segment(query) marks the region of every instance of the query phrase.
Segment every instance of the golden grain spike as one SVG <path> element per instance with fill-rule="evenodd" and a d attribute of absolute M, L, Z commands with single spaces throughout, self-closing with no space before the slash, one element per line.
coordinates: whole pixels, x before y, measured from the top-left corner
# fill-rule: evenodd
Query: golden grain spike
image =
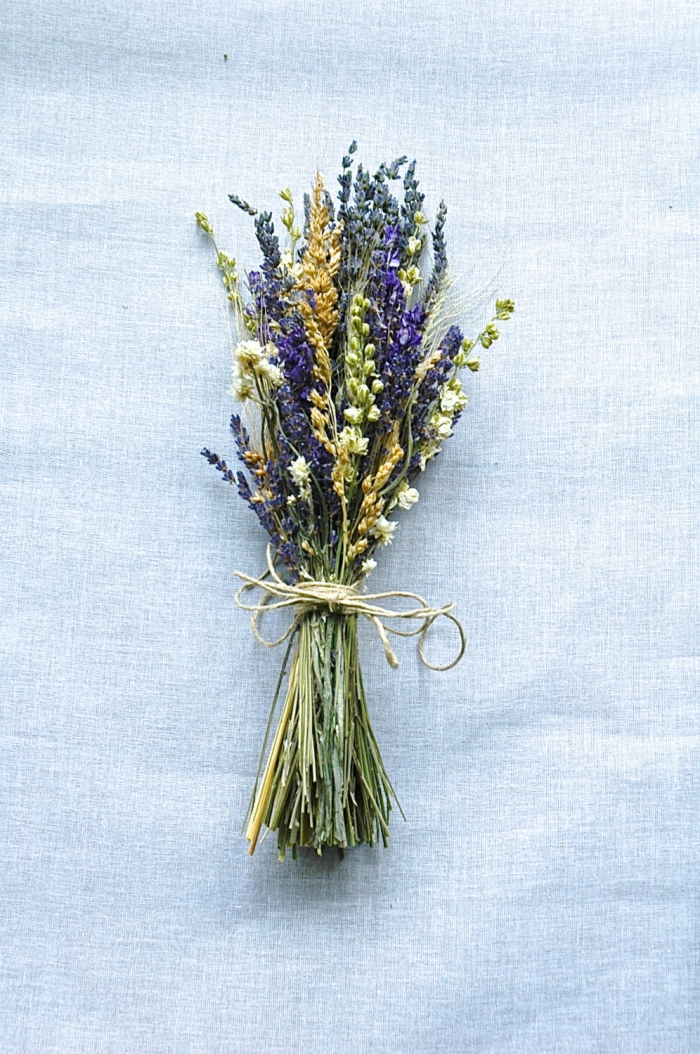
<path fill-rule="evenodd" d="M 341 264 L 341 244 L 342 222 L 330 226 L 330 213 L 324 198 L 324 187 L 320 171 L 314 185 L 310 212 L 307 244 L 302 260 L 302 274 L 297 285 L 302 291 L 309 290 L 314 293 L 314 306 L 304 299 L 300 306 L 308 337 L 317 354 L 316 370 L 318 378 L 330 384 L 331 369 L 329 353 L 334 334 L 339 321 L 338 302 L 338 292 L 333 280 Z"/>
<path fill-rule="evenodd" d="M 380 466 L 375 477 L 373 490 L 378 493 L 388 482 L 395 467 L 403 456 L 403 450 L 399 443 L 394 441 L 393 445 L 388 449 L 386 457 Z"/>
<path fill-rule="evenodd" d="M 330 397 L 332 369 L 330 353 L 333 337 L 339 321 L 338 294 L 334 281 L 341 262 L 341 222 L 331 226 L 329 209 L 325 201 L 322 175 L 317 172 L 310 211 L 307 243 L 301 262 L 302 272 L 296 287 L 303 293 L 299 305 L 308 341 L 315 351 L 314 375 L 324 386 L 324 392 L 311 395 L 314 406 L 311 415 L 312 427 L 317 437 L 332 456 L 337 456 L 337 445 L 334 440 L 335 430 L 335 419 Z M 339 481 L 334 479 L 334 488 L 338 494 Z"/>
<path fill-rule="evenodd" d="M 331 364 L 321 328 L 318 323 L 316 315 L 311 305 L 307 300 L 303 298 L 298 306 L 304 321 L 304 326 L 308 340 L 315 352 L 314 375 L 325 384 L 326 388 L 330 386 L 331 374 Z"/>
<path fill-rule="evenodd" d="M 333 488 L 337 495 L 343 500 L 345 493 L 345 480 L 349 462 L 349 456 L 347 450 L 342 446 L 338 449 L 336 460 L 332 472 L 332 482 Z"/>
<path fill-rule="evenodd" d="M 315 406 L 313 406 L 310 413 L 312 428 L 316 437 L 330 454 L 335 457 L 336 453 L 336 445 L 332 438 L 328 435 L 328 430 L 330 426 L 330 422 L 327 414 L 325 414 Z"/>
<path fill-rule="evenodd" d="M 265 468 L 265 461 L 262 454 L 254 450 L 246 450 L 243 455 L 243 459 L 246 465 L 252 470 L 260 470 Z"/>
<path fill-rule="evenodd" d="M 395 467 L 403 457 L 404 451 L 398 441 L 398 425 L 395 425 L 388 437 L 387 449 L 376 473 L 372 476 L 366 477 L 362 484 L 363 498 L 359 511 L 360 518 L 356 530 L 356 539 L 349 553 L 349 560 L 365 551 L 367 547 L 367 542 L 363 540 L 376 524 L 385 507 L 385 499 L 380 496 L 380 492 L 388 482 Z"/>

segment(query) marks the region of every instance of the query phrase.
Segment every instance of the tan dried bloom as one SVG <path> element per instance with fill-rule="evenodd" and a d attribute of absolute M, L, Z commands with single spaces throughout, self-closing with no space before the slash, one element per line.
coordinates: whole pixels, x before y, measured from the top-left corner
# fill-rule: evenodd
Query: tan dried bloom
<path fill-rule="evenodd" d="M 323 176 L 318 172 L 314 186 L 310 211 L 308 240 L 301 264 L 302 273 L 296 286 L 302 291 L 313 291 L 314 306 L 306 299 L 302 299 L 299 305 L 308 338 L 316 353 L 315 374 L 326 386 L 330 386 L 331 375 L 330 348 L 339 319 L 338 304 L 338 293 L 334 280 L 341 264 L 341 242 L 342 222 L 330 227 L 330 213 L 324 198 Z"/>

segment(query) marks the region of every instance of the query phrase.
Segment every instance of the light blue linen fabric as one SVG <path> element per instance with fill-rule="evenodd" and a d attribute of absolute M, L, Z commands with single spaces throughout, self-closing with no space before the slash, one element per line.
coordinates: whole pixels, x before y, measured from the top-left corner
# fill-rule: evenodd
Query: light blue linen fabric
<path fill-rule="evenodd" d="M 630 2 L 291 0 L 8 1 L 3 2 L 0 275 L 3 350 L 0 395 L 2 550 L 0 782 L 0 1049 L 11 1053 L 344 1054 L 694 1054 L 700 1049 L 697 896 L 699 852 L 698 561 L 700 14 L 696 3 Z M 260 571 L 265 539 L 251 514 L 198 455 L 205 444 L 233 460 L 228 344 L 222 294 L 210 247 L 193 222 L 195 208 L 207 211 L 224 246 L 250 267 L 258 261 L 251 224 L 226 201 L 230 191 L 271 209 L 286 184 L 300 197 L 319 166 L 331 181 L 352 138 L 370 166 L 404 153 L 417 158 L 430 216 L 445 195 L 452 270 L 470 297 L 466 323 L 488 317 L 487 293 L 513 297 L 518 311 L 469 383 L 470 407 L 373 577 L 376 588 L 413 588 L 435 604 L 456 600 L 471 643 L 463 664 L 445 675 L 421 667 L 412 641 L 400 644 L 401 670 L 388 670 L 378 639 L 363 631 L 364 664 L 377 736 L 409 822 L 395 814 L 390 848 L 278 864 L 272 838 L 250 859 L 240 829 L 280 659 L 253 642 L 247 618 L 234 607 L 232 570 Z M 444 661 L 454 641 L 436 632 L 429 654 Z"/>

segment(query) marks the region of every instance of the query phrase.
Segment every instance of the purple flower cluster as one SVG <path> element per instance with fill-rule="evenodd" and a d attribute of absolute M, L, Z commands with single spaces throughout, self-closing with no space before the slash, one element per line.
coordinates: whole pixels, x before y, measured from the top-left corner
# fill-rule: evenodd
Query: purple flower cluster
<path fill-rule="evenodd" d="M 415 382 L 416 371 L 422 356 L 422 328 L 425 318 L 423 307 L 419 304 L 413 308 L 405 310 L 401 316 L 392 341 L 389 345 L 382 366 L 381 378 L 384 385 L 380 406 L 381 415 L 378 424 L 378 431 L 389 432 L 393 426 L 394 422 L 401 421 L 405 415 L 410 395 Z"/>
<path fill-rule="evenodd" d="M 283 457 L 278 460 L 270 459 L 258 469 L 264 485 L 253 491 L 244 471 L 234 473 L 219 456 L 204 447 L 202 454 L 221 474 L 225 481 L 236 485 L 239 494 L 256 514 L 261 524 L 268 534 L 272 543 L 294 580 L 298 577 L 300 566 L 299 552 L 294 540 L 299 526 L 284 512 L 287 498 L 284 471 L 288 464 Z M 251 455 L 255 458 L 249 436 L 238 415 L 232 414 L 230 426 L 234 435 L 239 459 L 249 468 L 251 463 Z"/>
<path fill-rule="evenodd" d="M 276 341 L 277 355 L 278 360 L 283 369 L 289 393 L 295 397 L 307 400 L 311 389 L 318 386 L 313 374 L 314 356 L 313 351 L 307 340 L 305 331 L 300 321 L 294 320 L 287 334 L 277 337 Z"/>

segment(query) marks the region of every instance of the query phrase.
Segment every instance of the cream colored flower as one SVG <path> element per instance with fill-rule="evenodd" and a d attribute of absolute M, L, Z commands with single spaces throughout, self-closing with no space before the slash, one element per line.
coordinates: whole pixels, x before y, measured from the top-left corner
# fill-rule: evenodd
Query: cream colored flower
<path fill-rule="evenodd" d="M 463 390 L 461 382 L 458 377 L 453 377 L 443 389 L 440 399 L 440 409 L 446 414 L 453 416 L 457 411 L 461 411 L 467 405 L 467 397 Z"/>
<path fill-rule="evenodd" d="M 238 343 L 233 353 L 234 361 L 241 369 L 254 370 L 261 360 L 263 356 L 263 350 L 260 344 L 257 340 L 246 340 Z"/>
<path fill-rule="evenodd" d="M 439 438 L 444 439 L 452 435 L 451 423 L 452 425 L 451 417 L 445 415 L 435 411 L 431 416 L 429 422 Z"/>
<path fill-rule="evenodd" d="M 351 454 L 362 456 L 366 454 L 368 449 L 369 441 L 368 437 L 363 437 L 359 428 L 355 426 L 346 426 L 340 433 L 338 437 L 339 443 Z"/>
<path fill-rule="evenodd" d="M 363 416 L 363 410 L 359 407 L 349 406 L 344 411 L 345 418 L 349 421 L 351 425 L 357 425 L 361 423 Z"/>
<path fill-rule="evenodd" d="M 397 503 L 400 508 L 407 510 L 413 506 L 419 499 L 419 493 L 417 489 L 406 486 L 399 494 L 397 499 Z"/>
<path fill-rule="evenodd" d="M 233 364 L 231 386 L 228 393 L 235 399 L 241 401 L 245 401 L 253 397 L 255 393 L 255 386 L 253 377 L 249 372 L 242 373 L 237 364 Z"/>
<path fill-rule="evenodd" d="M 397 525 L 397 521 L 389 521 L 382 515 L 380 515 L 370 533 L 374 537 L 384 546 L 391 544 Z"/>
<path fill-rule="evenodd" d="M 235 398 L 242 401 L 256 397 L 256 380 L 276 388 L 283 384 L 283 375 L 281 370 L 268 360 L 277 353 L 274 344 L 269 343 L 263 348 L 257 340 L 246 340 L 238 343 L 233 352 L 232 382 L 230 393 Z"/>
<path fill-rule="evenodd" d="M 310 500 L 311 496 L 310 482 L 311 474 L 310 466 L 303 456 L 299 456 L 290 463 L 289 470 L 289 474 L 297 488 L 301 499 L 306 501 Z"/>
<path fill-rule="evenodd" d="M 448 389 L 445 389 L 440 399 L 440 407 L 443 412 L 447 414 L 452 414 L 456 411 L 459 399 L 457 393 Z"/>
<path fill-rule="evenodd" d="M 264 358 L 258 365 L 256 370 L 257 374 L 267 380 L 272 387 L 277 388 L 282 385 L 284 378 L 281 369 Z"/>

